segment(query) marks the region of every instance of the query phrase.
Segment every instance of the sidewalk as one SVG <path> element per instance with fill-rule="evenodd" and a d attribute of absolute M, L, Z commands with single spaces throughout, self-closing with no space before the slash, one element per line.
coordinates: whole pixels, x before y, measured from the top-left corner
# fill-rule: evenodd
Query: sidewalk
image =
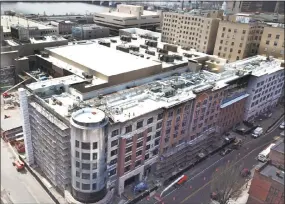
<path fill-rule="evenodd" d="M 249 196 L 248 192 L 251 184 L 252 179 L 248 181 L 242 188 L 242 192 L 240 196 L 235 200 L 229 200 L 228 204 L 246 204 L 247 201 Z"/>

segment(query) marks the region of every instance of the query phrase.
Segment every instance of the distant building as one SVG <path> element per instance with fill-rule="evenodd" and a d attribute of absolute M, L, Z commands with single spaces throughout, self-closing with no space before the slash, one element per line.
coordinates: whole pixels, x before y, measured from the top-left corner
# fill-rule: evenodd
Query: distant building
<path fill-rule="evenodd" d="M 84 25 L 76 26 L 72 27 L 72 37 L 75 39 L 80 40 L 84 40 L 100 38 L 109 37 L 109 28 L 96 25 L 92 24 L 88 24 L 90 25 Z"/>
<path fill-rule="evenodd" d="M 119 30 L 120 29 L 136 27 L 149 30 L 154 30 L 160 26 L 161 22 L 161 15 L 156 12 L 144 10 L 142 6 L 129 5 L 119 4 L 117 7 L 116 11 L 112 11 L 103 13 L 95 13 L 94 16 L 94 22 L 98 25 L 104 26 L 110 28 L 110 32 L 114 34 L 117 34 Z"/>
<path fill-rule="evenodd" d="M 275 146 L 272 147 L 269 156 L 270 160 L 266 163 L 256 169 L 255 170 L 254 174 L 249 191 L 249 198 L 246 204 L 284 204 L 284 140 L 282 140 L 277 142 Z"/>
<path fill-rule="evenodd" d="M 72 33 L 72 27 L 77 25 L 77 23 L 71 21 L 59 20 L 55 20 L 50 22 L 53 26 L 57 27 L 58 31 L 59 34 L 62 35 L 67 35 Z"/>
<path fill-rule="evenodd" d="M 267 56 L 272 56 L 275 58 L 283 59 L 284 61 L 284 26 L 282 27 L 277 24 L 276 25 L 276 26 L 269 27 L 265 27 L 263 33 L 259 48 L 259 54 Z"/>
<path fill-rule="evenodd" d="M 211 17 L 207 15 L 200 15 L 184 14 L 172 12 L 163 12 L 162 36 L 162 42 L 165 42 L 179 45 L 186 48 L 192 48 L 200 52 L 212 54 L 214 50 L 215 42 L 216 37 L 220 19 Z M 214 15 L 213 13 L 210 15 Z"/>
<path fill-rule="evenodd" d="M 231 62 L 255 55 L 258 53 L 259 46 L 264 26 L 263 24 L 255 22 L 250 22 L 250 19 L 246 18 L 240 18 L 239 20 L 234 22 L 228 21 L 220 21 L 218 30 L 216 36 L 217 36 L 214 51 L 214 55 L 224 58 Z"/>
<path fill-rule="evenodd" d="M 258 12 L 263 13 L 261 12 L 270 13 L 283 13 L 284 15 L 284 1 L 229 1 L 228 0 L 227 5 L 228 10 L 236 13 L 241 12 Z"/>

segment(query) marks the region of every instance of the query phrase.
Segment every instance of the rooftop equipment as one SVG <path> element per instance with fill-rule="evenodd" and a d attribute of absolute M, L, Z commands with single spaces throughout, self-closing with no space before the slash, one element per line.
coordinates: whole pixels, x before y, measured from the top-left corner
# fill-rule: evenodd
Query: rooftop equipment
<path fill-rule="evenodd" d="M 138 52 L 139 51 L 139 47 L 134 45 L 131 45 L 129 46 L 130 50 Z"/>
<path fill-rule="evenodd" d="M 173 88 L 169 87 L 167 88 L 166 88 L 163 90 L 162 91 L 164 92 L 164 96 L 167 98 L 169 98 L 175 95 L 175 90 Z"/>
<path fill-rule="evenodd" d="M 177 52 L 177 49 L 178 47 L 174 45 L 168 44 L 164 44 L 163 47 L 164 50 L 167 50 L 173 52 Z"/>
<path fill-rule="evenodd" d="M 98 44 L 108 47 L 110 47 L 110 44 L 112 43 L 102 40 L 101 39 L 98 43 Z"/>
<path fill-rule="evenodd" d="M 148 46 L 146 45 L 140 45 L 140 48 L 147 49 L 148 49 Z"/>
<path fill-rule="evenodd" d="M 170 55 L 161 55 L 161 53 L 158 57 L 159 60 L 166 62 L 174 62 L 174 57 Z"/>
<path fill-rule="evenodd" d="M 173 55 L 174 59 L 177 60 L 182 60 L 182 56 L 178 55 L 174 54 L 176 55 Z"/>
<path fill-rule="evenodd" d="M 130 36 L 127 36 L 123 35 L 121 36 L 120 37 L 121 42 L 122 41 L 131 42 L 131 40 L 132 40 Z"/>
<path fill-rule="evenodd" d="M 117 43 L 117 40 L 113 39 L 109 40 L 113 43 Z"/>
<path fill-rule="evenodd" d="M 157 48 L 157 52 L 163 54 L 168 54 L 168 50 L 163 49 L 159 48 Z"/>
<path fill-rule="evenodd" d="M 49 53 L 44 51 L 42 51 L 41 54 L 42 57 L 47 58 L 49 57 Z"/>
<path fill-rule="evenodd" d="M 145 53 L 151 55 L 155 56 L 155 51 L 146 50 Z"/>
<path fill-rule="evenodd" d="M 158 45 L 157 41 L 150 40 L 146 40 L 145 43 L 147 46 L 153 47 L 157 47 L 157 43 Z"/>
<path fill-rule="evenodd" d="M 183 57 L 184 56 L 188 58 L 192 58 L 194 56 L 191 54 L 187 53 L 183 53 Z"/>
<path fill-rule="evenodd" d="M 130 48 L 123 45 L 118 45 L 117 44 L 116 49 L 121 51 L 124 52 L 129 53 Z"/>

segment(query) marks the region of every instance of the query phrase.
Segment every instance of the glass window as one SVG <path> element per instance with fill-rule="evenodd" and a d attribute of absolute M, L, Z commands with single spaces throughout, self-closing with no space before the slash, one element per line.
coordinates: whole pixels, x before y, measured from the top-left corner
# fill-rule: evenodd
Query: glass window
<path fill-rule="evenodd" d="M 97 153 L 93 153 L 93 160 L 96 160 L 97 158 Z"/>
<path fill-rule="evenodd" d="M 127 162 L 131 160 L 131 155 L 130 155 L 125 158 L 125 162 Z"/>
<path fill-rule="evenodd" d="M 126 148 L 126 153 L 130 152 L 131 150 L 132 152 L 132 146 Z"/>
<path fill-rule="evenodd" d="M 138 123 L 137 121 L 137 129 L 141 128 L 143 125 L 143 121 L 139 121 Z"/>
<path fill-rule="evenodd" d="M 268 38 L 271 38 L 272 35 L 270 34 L 268 34 Z"/>
<path fill-rule="evenodd" d="M 117 129 L 113 131 L 112 132 L 111 137 L 113 137 L 119 134 L 119 130 Z"/>
<path fill-rule="evenodd" d="M 93 183 L 92 186 L 92 190 L 96 190 L 97 188 L 97 187 L 96 183 Z"/>
<path fill-rule="evenodd" d="M 149 133 L 152 132 L 152 127 L 149 127 L 147 132 Z"/>
<path fill-rule="evenodd" d="M 92 166 L 92 170 L 97 169 L 97 163 L 93 163 Z"/>
<path fill-rule="evenodd" d="M 80 168 L 80 163 L 76 161 L 76 167 Z"/>
<path fill-rule="evenodd" d="M 117 155 L 117 149 L 116 149 L 112 151 L 111 152 L 111 156 Z"/>
<path fill-rule="evenodd" d="M 82 182 L 82 190 L 90 190 L 90 184 L 83 184 Z"/>
<path fill-rule="evenodd" d="M 140 156 L 142 154 L 142 150 L 141 150 L 137 152 L 136 151 L 136 156 Z"/>
<path fill-rule="evenodd" d="M 79 152 L 78 151 L 74 151 L 76 152 L 76 158 L 79 158 Z"/>
<path fill-rule="evenodd" d="M 82 163 L 82 169 L 86 170 L 90 170 L 90 163 Z"/>
<path fill-rule="evenodd" d="M 266 42 L 266 45 L 269 45 L 270 41 L 268 39 Z"/>
<path fill-rule="evenodd" d="M 130 169 L 130 165 L 129 165 L 125 167 L 124 172 L 128 172 Z"/>
<path fill-rule="evenodd" d="M 153 121 L 153 117 L 152 117 L 147 120 L 147 124 L 151 124 Z"/>
<path fill-rule="evenodd" d="M 79 188 L 80 188 L 80 183 L 78 182 L 76 182 L 76 187 Z"/>
<path fill-rule="evenodd" d="M 145 156 L 145 160 L 149 159 L 149 154 L 146 154 Z"/>
<path fill-rule="evenodd" d="M 90 143 L 81 142 L 81 148 L 84 149 L 90 150 Z"/>
<path fill-rule="evenodd" d="M 161 120 L 163 117 L 163 113 L 159 113 L 161 114 L 158 114 L 158 116 L 157 120 Z"/>
<path fill-rule="evenodd" d="M 76 173 L 76 177 L 80 178 L 80 174 L 77 170 Z"/>
<path fill-rule="evenodd" d="M 141 160 L 139 160 L 135 162 L 135 167 L 139 166 L 140 164 L 141 166 Z"/>
<path fill-rule="evenodd" d="M 113 147 L 117 145 L 118 144 L 118 140 L 115 140 L 111 142 L 111 147 Z"/>
<path fill-rule="evenodd" d="M 79 141 L 76 140 L 75 143 L 75 147 L 79 148 Z"/>
<path fill-rule="evenodd" d="M 97 146 L 97 142 L 93 142 L 93 149 L 97 149 L 98 147 Z"/>
<path fill-rule="evenodd" d="M 132 126 L 130 125 L 126 127 L 126 133 L 128 133 L 132 131 Z"/>
<path fill-rule="evenodd" d="M 82 179 L 86 179 L 90 180 L 90 174 L 86 173 L 82 173 Z"/>
<path fill-rule="evenodd" d="M 81 159 L 84 160 L 90 160 L 90 153 L 81 153 Z"/>

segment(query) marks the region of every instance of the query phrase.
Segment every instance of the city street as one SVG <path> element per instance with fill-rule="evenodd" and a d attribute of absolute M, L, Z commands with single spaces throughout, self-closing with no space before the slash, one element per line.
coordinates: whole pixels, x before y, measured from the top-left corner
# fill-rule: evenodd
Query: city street
<path fill-rule="evenodd" d="M 256 140 L 252 138 L 248 134 L 246 141 L 243 145 L 239 150 L 235 150 L 229 154 L 223 157 L 218 154 L 213 155 L 206 160 L 199 164 L 185 174 L 188 176 L 188 181 L 178 188 L 173 187 L 167 191 L 162 195 L 162 201 L 157 201 L 153 198 L 144 199 L 139 203 L 153 203 L 170 204 L 174 203 L 195 204 L 207 204 L 210 202 L 211 184 L 211 177 L 214 172 L 219 170 L 219 167 L 228 162 L 234 160 L 239 164 L 247 168 L 251 169 L 259 163 L 256 158 L 259 153 L 268 145 L 273 142 L 273 138 L 279 135 L 281 131 L 279 127 L 280 122 L 278 122 L 271 130 L 270 132 L 265 134 Z M 155 196 L 159 196 L 159 191 Z"/>
<path fill-rule="evenodd" d="M 27 170 L 21 173 L 16 171 L 15 167 L 12 165 L 13 159 L 13 154 L 9 148 L 7 143 L 1 140 L 1 190 L 3 189 L 6 193 L 6 194 L 13 203 L 41 203 L 50 204 L 54 203 L 54 202 L 47 193 L 41 186 L 38 182 Z"/>

